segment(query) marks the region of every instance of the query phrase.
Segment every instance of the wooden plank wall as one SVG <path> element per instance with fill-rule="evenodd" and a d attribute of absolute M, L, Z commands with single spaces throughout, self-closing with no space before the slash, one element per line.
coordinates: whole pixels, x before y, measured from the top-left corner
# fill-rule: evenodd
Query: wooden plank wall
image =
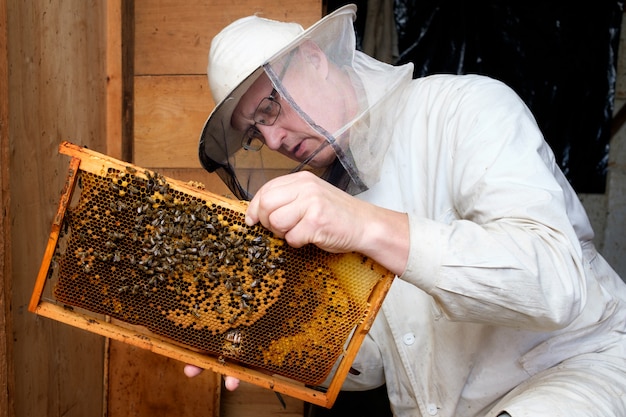
<path fill-rule="evenodd" d="M 307 27 L 319 19 L 322 9 L 321 0 L 307 0 L 296 2 L 284 0 L 244 0 L 236 2 L 225 0 L 135 0 L 134 19 L 134 118 L 133 163 L 175 178 L 202 182 L 211 191 L 227 196 L 228 190 L 216 176 L 201 170 L 197 155 L 198 138 L 203 125 L 214 104 L 211 98 L 206 77 L 207 57 L 211 39 L 220 29 L 237 18 L 256 13 L 272 18 L 296 21 Z M 286 398 L 287 408 L 283 409 L 273 392 L 245 384 L 233 394 L 221 389 L 221 405 L 214 405 L 212 413 L 210 400 L 218 397 L 221 377 L 208 372 L 202 374 L 203 382 L 196 379 L 185 381 L 182 372 L 182 364 L 111 341 L 109 373 L 109 417 L 167 415 L 188 416 L 209 415 L 262 417 L 272 415 L 301 416 L 304 411 L 302 401 Z M 138 406 L 140 399 L 151 406 Z"/>
<path fill-rule="evenodd" d="M 102 417 L 103 338 L 29 313 L 27 307 L 66 174 L 69 161 L 58 154 L 57 149 L 60 140 L 70 140 L 99 151 L 105 151 L 105 116 L 104 112 L 105 90 L 103 19 L 105 2 L 97 0 L 70 0 L 61 2 L 15 1 L 2 1 L 2 8 L 6 10 L 7 45 L 1 51 L 7 55 L 8 93 L 1 98 L 8 107 L 8 117 L 2 121 L 8 136 L 1 141 L 2 151 L 8 157 L 2 159 L 2 172 L 9 172 L 9 196 L 3 196 L 3 203 L 8 201 L 10 220 L 10 235 L 3 236 L 10 242 L 11 269 L 3 281 L 10 280 L 7 310 L 9 350 L 9 368 L 15 372 L 8 375 L 8 396 L 11 401 L 0 414 L 13 417 Z"/>
<path fill-rule="evenodd" d="M 8 91 L 3 101 L 0 180 L 2 185 L 3 219 L 3 231 L 2 258 L 1 322 L 4 338 L 2 342 L 0 417 L 44 417 L 153 416 L 217 415 L 218 377 L 209 372 L 189 381 L 182 373 L 182 364 L 120 344 L 108 346 L 104 338 L 28 313 L 26 309 L 67 170 L 67 159 L 57 153 L 58 144 L 64 139 L 125 160 L 124 155 L 135 155 L 135 162 L 178 179 L 201 181 L 218 194 L 228 192 L 218 179 L 200 169 L 195 155 L 199 131 L 213 105 L 208 92 L 205 73 L 206 57 L 211 37 L 227 23 L 239 17 L 257 12 L 269 17 L 300 21 L 306 28 L 321 16 L 321 0 L 307 1 L 294 5 L 288 1 L 174 1 L 136 0 L 134 12 L 136 16 L 135 85 L 135 141 L 123 144 L 122 137 L 128 127 L 124 106 L 134 98 L 126 96 L 115 76 L 116 62 L 126 51 L 111 35 L 113 27 L 107 17 L 123 15 L 126 1 L 70 0 L 63 2 L 13 2 L 1 0 L 0 24 L 7 35 L 6 45 L 0 45 L 8 60 L 0 73 L 9 81 L 2 84 Z M 238 391 L 223 397 L 221 415 L 302 415 L 302 402 L 287 398 L 288 408 L 283 410 L 272 392 L 244 384 Z"/>
<path fill-rule="evenodd" d="M 220 29 L 237 18 L 256 13 L 269 18 L 297 21 L 307 28 L 321 17 L 321 0 L 303 0 L 296 2 L 285 0 L 245 0 L 234 2 L 226 0 L 194 0 L 190 1 L 172 0 L 136 0 L 135 89 L 135 125 L 134 160 L 138 165 L 171 168 L 199 168 L 197 145 L 199 133 L 213 105 L 206 77 L 207 57 L 211 39 Z"/>

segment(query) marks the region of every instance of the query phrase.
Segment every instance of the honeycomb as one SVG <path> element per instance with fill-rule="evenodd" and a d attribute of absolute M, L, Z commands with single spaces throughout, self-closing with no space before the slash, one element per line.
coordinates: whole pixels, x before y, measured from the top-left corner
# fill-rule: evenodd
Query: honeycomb
<path fill-rule="evenodd" d="M 295 250 L 260 225 L 250 227 L 245 224 L 243 211 L 228 207 L 201 193 L 191 193 L 157 173 L 128 165 L 104 167 L 97 173 L 79 170 L 76 194 L 67 209 L 49 272 L 52 283 L 55 302 L 111 317 L 130 324 L 142 326 L 152 332 L 185 347 L 217 357 L 222 361 L 232 361 L 294 379 L 308 385 L 318 385 L 326 379 L 343 352 L 351 333 L 363 318 L 369 307 L 368 299 L 375 285 L 388 273 L 370 259 L 359 254 L 330 254 L 310 245 Z"/>

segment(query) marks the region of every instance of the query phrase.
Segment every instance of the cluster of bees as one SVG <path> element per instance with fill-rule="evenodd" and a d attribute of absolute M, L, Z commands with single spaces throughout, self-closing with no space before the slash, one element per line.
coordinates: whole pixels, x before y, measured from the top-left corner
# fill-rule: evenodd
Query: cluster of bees
<path fill-rule="evenodd" d="M 277 300 L 284 278 L 281 266 L 285 261 L 281 255 L 283 242 L 272 238 L 266 230 L 245 225 L 242 214 L 189 196 L 171 188 L 163 176 L 146 171 L 140 177 L 134 168 L 128 167 L 123 171 L 108 169 L 106 187 L 92 174 L 81 172 L 81 188 L 89 187 L 80 204 L 66 214 L 65 230 L 71 229 L 74 237 L 70 242 L 69 250 L 75 257 L 64 261 L 89 276 L 91 282 L 103 281 L 103 289 L 109 294 L 108 303 L 111 309 L 130 318 L 136 309 L 128 308 L 136 302 L 131 297 L 155 298 L 162 291 L 173 293 L 176 304 L 167 305 L 159 298 L 151 303 L 158 304 L 162 314 L 182 327 L 206 328 L 215 333 L 221 333 L 239 324 L 249 325 L 259 318 Z M 227 340 L 241 344 L 241 337 L 234 337 L 228 332 Z"/>

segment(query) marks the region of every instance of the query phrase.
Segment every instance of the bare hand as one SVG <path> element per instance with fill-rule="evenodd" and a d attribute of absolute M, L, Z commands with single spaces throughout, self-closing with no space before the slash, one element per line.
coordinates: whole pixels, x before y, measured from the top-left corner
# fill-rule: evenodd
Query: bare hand
<path fill-rule="evenodd" d="M 398 275 L 402 273 L 405 266 L 409 247 L 408 219 L 406 214 L 384 209 L 358 199 L 344 192 L 309 172 L 304 171 L 275 178 L 264 185 L 256 194 L 249 204 L 246 215 L 246 223 L 250 226 L 259 222 L 278 236 L 284 238 L 290 246 L 301 247 L 307 244 L 313 244 L 326 251 L 335 253 L 358 252 L 371 257 Z"/>
<path fill-rule="evenodd" d="M 359 248 L 362 235 L 361 229 L 365 219 L 364 203 L 345 193 L 308 172 L 299 172 L 274 179 L 263 186 L 251 201 L 246 214 L 246 224 L 251 225 L 259 222 L 279 236 L 284 238 L 292 247 L 300 247 L 312 243 L 329 252 L 347 252 Z"/>

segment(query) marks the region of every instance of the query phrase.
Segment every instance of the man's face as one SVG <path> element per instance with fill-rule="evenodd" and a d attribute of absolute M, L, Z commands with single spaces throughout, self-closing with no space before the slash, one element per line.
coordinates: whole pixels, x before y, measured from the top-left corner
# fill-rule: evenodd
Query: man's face
<path fill-rule="evenodd" d="M 269 126 L 258 121 L 263 120 L 262 109 L 256 111 L 260 103 L 272 94 L 273 87 L 268 77 L 264 73 L 243 95 L 233 113 L 230 124 L 243 134 L 252 126 L 259 132 L 265 146 L 279 152 L 296 161 L 301 162 L 305 160 L 321 146 L 326 143 L 326 139 L 303 120 L 285 99 L 276 92 L 271 98 L 280 105 L 280 112 L 274 123 Z M 311 64 L 309 60 L 301 60 L 303 53 L 297 51 L 283 77 L 282 82 L 294 101 L 313 121 L 331 133 L 341 127 L 341 108 L 338 112 L 329 105 L 334 102 L 329 97 L 328 85 L 324 84 L 324 80 L 317 66 Z M 336 158 L 331 146 L 325 146 L 308 164 L 315 168 L 327 167 Z"/>

